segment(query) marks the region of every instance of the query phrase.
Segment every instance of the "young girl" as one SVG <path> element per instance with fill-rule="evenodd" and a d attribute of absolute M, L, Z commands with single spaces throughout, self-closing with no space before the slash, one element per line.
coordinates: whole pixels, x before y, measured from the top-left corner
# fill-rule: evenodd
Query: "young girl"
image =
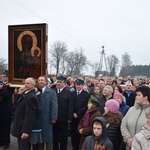
<path fill-rule="evenodd" d="M 96 98 L 92 97 L 91 97 L 88 102 L 88 109 L 83 118 L 80 122 L 77 131 L 78 129 L 78 131 L 80 135 L 80 142 L 79 149 L 81 150 L 82 146 L 83 143 L 86 137 L 87 136 L 92 134 L 92 129 L 91 131 L 92 123 L 93 119 L 96 117 L 101 116 L 101 114 L 99 110 L 99 103 Z"/>
<path fill-rule="evenodd" d="M 150 150 L 150 108 L 146 113 L 147 120 L 145 124 L 145 125 L 140 132 L 135 135 L 133 141 L 131 150 Z"/>
<path fill-rule="evenodd" d="M 103 115 L 106 119 L 107 125 L 107 133 L 108 137 L 113 144 L 113 146 L 114 150 L 125 150 L 125 144 L 124 144 L 120 129 L 121 122 L 123 117 L 121 113 L 117 110 L 119 110 L 119 104 L 116 100 L 112 99 L 106 101 L 104 109 L 105 111 Z"/>

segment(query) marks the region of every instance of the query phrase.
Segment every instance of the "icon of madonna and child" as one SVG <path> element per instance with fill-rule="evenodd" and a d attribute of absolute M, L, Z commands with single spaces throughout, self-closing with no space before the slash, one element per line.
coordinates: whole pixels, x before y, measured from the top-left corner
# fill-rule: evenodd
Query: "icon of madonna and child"
<path fill-rule="evenodd" d="M 17 47 L 16 51 L 14 55 L 14 77 L 17 78 L 24 78 L 22 79 L 29 77 L 34 77 L 36 80 L 41 74 L 41 50 L 37 45 L 37 38 L 35 34 L 31 31 L 24 31 L 20 33 L 17 39 Z"/>

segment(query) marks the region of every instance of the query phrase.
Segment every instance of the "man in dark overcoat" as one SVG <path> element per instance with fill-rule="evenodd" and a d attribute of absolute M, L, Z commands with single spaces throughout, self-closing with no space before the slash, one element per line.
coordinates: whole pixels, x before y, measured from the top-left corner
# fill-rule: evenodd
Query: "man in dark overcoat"
<path fill-rule="evenodd" d="M 99 109 L 102 115 L 104 113 L 104 109 L 106 101 L 113 98 L 113 90 L 112 86 L 108 85 L 106 85 L 103 89 L 102 95 L 99 97 L 98 96 L 98 100 L 100 104 Z"/>
<path fill-rule="evenodd" d="M 132 86 L 133 86 L 131 81 L 129 80 L 128 80 L 125 85 L 125 90 L 123 94 L 126 99 L 126 104 L 131 107 L 134 106 L 136 94 L 136 92 L 132 91 Z"/>
<path fill-rule="evenodd" d="M 84 91 L 83 88 L 84 80 L 80 79 L 77 79 L 75 82 L 75 84 L 76 90 L 73 92 L 72 93 L 74 104 L 74 108 L 73 119 L 71 123 L 71 130 L 70 128 L 71 136 L 71 141 L 73 149 L 74 150 L 79 150 L 79 144 L 80 138 L 78 133 L 77 132 L 78 125 L 80 121 L 83 117 L 87 109 L 88 99 L 89 101 L 90 95 L 87 91 Z"/>
<path fill-rule="evenodd" d="M 32 130 L 33 125 L 36 115 L 38 104 L 37 98 L 35 90 L 36 81 L 32 78 L 30 77 L 25 80 L 25 90 L 24 94 L 19 94 L 17 95 L 15 100 L 16 102 L 15 108 L 15 112 L 13 124 L 12 129 L 12 135 L 18 138 L 18 150 L 29 150 L 29 136 Z"/>
<path fill-rule="evenodd" d="M 72 120 L 73 116 L 73 101 L 70 90 L 66 88 L 65 89 L 65 85 L 66 77 L 62 76 L 58 76 L 57 79 L 56 87 L 55 91 L 57 95 L 58 107 L 58 117 L 56 122 L 53 127 L 53 150 L 67 150 L 67 146 L 68 132 L 68 122 L 69 124 Z"/>
<path fill-rule="evenodd" d="M 7 149 L 9 147 L 10 141 L 10 132 L 12 117 L 12 96 L 14 92 L 14 88 L 10 87 L 8 81 L 8 72 L 9 71 L 5 70 L 4 71 L 1 76 L 2 76 L 2 81 L 0 83 L 0 146 L 4 146 L 4 149 Z"/>

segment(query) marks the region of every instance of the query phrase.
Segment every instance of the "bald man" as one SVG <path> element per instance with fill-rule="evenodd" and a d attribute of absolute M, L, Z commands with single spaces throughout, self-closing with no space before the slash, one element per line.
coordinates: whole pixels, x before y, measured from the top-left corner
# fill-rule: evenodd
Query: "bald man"
<path fill-rule="evenodd" d="M 12 129 L 12 135 L 18 138 L 18 150 L 29 150 L 29 136 L 31 132 L 32 128 L 36 115 L 38 104 L 37 98 L 36 94 L 35 89 L 36 82 L 34 78 L 30 77 L 25 80 L 25 92 L 22 94 L 18 94 L 16 98 L 15 112 L 13 124 Z"/>

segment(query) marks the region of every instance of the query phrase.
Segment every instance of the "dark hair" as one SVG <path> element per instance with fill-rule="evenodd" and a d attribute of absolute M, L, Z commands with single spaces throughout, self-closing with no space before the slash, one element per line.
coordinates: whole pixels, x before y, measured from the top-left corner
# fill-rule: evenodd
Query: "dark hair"
<path fill-rule="evenodd" d="M 117 81 L 118 80 L 113 80 L 112 82 L 112 86 L 115 82 L 116 86 L 118 84 Z"/>
<path fill-rule="evenodd" d="M 115 87 L 114 85 L 113 91 L 115 88 L 116 86 L 117 87 L 120 93 L 123 93 L 122 88 L 120 85 L 116 85 Z"/>
<path fill-rule="evenodd" d="M 141 86 L 137 88 L 136 91 L 137 92 L 141 92 L 144 97 L 147 96 L 148 98 L 149 104 L 150 102 L 150 88 L 147 86 Z"/>
<path fill-rule="evenodd" d="M 97 86 L 100 90 L 100 86 L 99 85 L 95 85 L 94 88 L 94 90 Z"/>
<path fill-rule="evenodd" d="M 66 83 L 69 87 L 71 84 L 70 80 L 67 79 L 66 82 Z"/>
<path fill-rule="evenodd" d="M 101 79 L 98 80 L 101 81 L 99 80 L 103 81 L 105 80 L 101 78 Z"/>
<path fill-rule="evenodd" d="M 44 78 L 46 82 L 48 81 L 46 75 L 42 75 L 38 77 L 39 80 L 40 77 L 44 77 Z"/>
<path fill-rule="evenodd" d="M 100 90 L 100 86 L 99 85 L 95 85 L 94 88 L 93 92 L 93 96 L 97 97 L 101 96 Z M 97 96 L 95 93 L 95 88 L 98 87 L 99 89 L 99 94 Z"/>
<path fill-rule="evenodd" d="M 102 123 L 100 121 L 96 120 L 93 122 L 93 126 L 94 124 L 97 125 L 101 125 L 102 127 Z"/>

